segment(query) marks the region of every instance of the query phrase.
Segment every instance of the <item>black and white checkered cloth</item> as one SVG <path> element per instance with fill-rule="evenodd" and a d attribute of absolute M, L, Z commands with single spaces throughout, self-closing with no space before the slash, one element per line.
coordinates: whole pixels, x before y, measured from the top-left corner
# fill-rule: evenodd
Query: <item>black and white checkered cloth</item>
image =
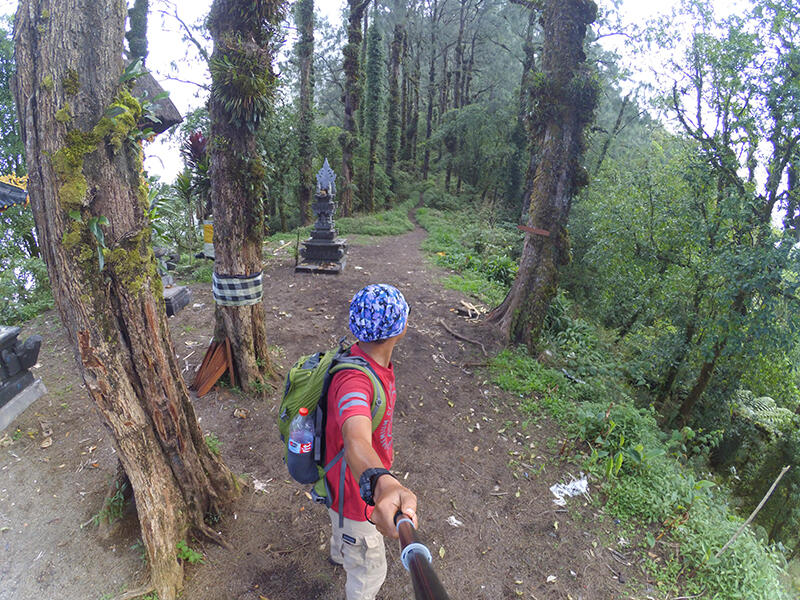
<path fill-rule="evenodd" d="M 263 296 L 262 277 L 262 272 L 252 275 L 222 275 L 215 272 L 212 277 L 212 289 L 215 302 L 221 306 L 246 306 L 256 304 L 261 301 Z"/>

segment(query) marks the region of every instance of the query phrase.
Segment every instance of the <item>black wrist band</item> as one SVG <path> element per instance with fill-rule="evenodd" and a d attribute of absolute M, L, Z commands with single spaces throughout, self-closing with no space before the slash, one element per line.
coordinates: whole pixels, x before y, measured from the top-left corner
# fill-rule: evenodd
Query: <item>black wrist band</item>
<path fill-rule="evenodd" d="M 378 478 L 383 475 L 388 475 L 394 477 L 389 470 L 382 468 L 369 468 L 362 473 L 359 479 L 359 491 L 362 499 L 367 505 L 374 506 L 374 493 Z"/>

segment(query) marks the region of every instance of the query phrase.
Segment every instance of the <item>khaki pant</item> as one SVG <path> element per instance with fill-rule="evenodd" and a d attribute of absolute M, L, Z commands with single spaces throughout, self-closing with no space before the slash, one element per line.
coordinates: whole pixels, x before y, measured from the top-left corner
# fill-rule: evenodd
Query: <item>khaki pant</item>
<path fill-rule="evenodd" d="M 347 600 L 374 600 L 386 577 L 387 565 L 383 537 L 372 524 L 366 521 L 356 521 L 345 518 L 343 527 L 339 529 L 339 514 L 329 508 L 332 530 L 330 543 L 330 554 L 333 561 L 343 566 L 347 575 L 345 592 Z"/>

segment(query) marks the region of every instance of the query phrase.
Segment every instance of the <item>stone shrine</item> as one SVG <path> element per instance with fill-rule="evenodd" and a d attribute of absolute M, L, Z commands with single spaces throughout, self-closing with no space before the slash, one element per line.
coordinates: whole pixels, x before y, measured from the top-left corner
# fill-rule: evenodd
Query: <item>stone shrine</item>
<path fill-rule="evenodd" d="M 303 247 L 300 251 L 300 256 L 304 259 L 295 268 L 296 272 L 336 274 L 344 269 L 346 262 L 346 239 L 338 238 L 334 225 L 333 215 L 337 206 L 334 200 L 336 193 L 335 181 L 336 175 L 330 167 L 326 157 L 322 169 L 316 174 L 317 184 L 315 198 L 312 208 L 317 218 L 309 238 L 303 242 Z"/>
<path fill-rule="evenodd" d="M 4 428 L 29 405 L 46 391 L 40 381 L 35 379 L 29 369 L 36 364 L 42 341 L 41 337 L 37 335 L 31 336 L 23 342 L 19 341 L 17 337 L 21 331 L 19 327 L 9 327 L 0 325 L 0 431 Z"/>

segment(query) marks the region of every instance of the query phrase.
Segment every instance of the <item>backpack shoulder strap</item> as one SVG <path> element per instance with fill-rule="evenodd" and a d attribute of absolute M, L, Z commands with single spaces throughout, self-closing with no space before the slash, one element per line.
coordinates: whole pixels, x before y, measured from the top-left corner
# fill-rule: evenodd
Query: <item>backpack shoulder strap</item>
<path fill-rule="evenodd" d="M 360 357 L 344 354 L 335 358 L 335 363 L 330 369 L 331 375 L 343 370 L 348 369 L 356 370 L 363 373 L 369 377 L 373 390 L 373 397 L 371 405 L 372 429 L 373 433 L 377 428 L 385 415 L 386 407 L 386 393 L 377 375 L 367 361 Z"/>

